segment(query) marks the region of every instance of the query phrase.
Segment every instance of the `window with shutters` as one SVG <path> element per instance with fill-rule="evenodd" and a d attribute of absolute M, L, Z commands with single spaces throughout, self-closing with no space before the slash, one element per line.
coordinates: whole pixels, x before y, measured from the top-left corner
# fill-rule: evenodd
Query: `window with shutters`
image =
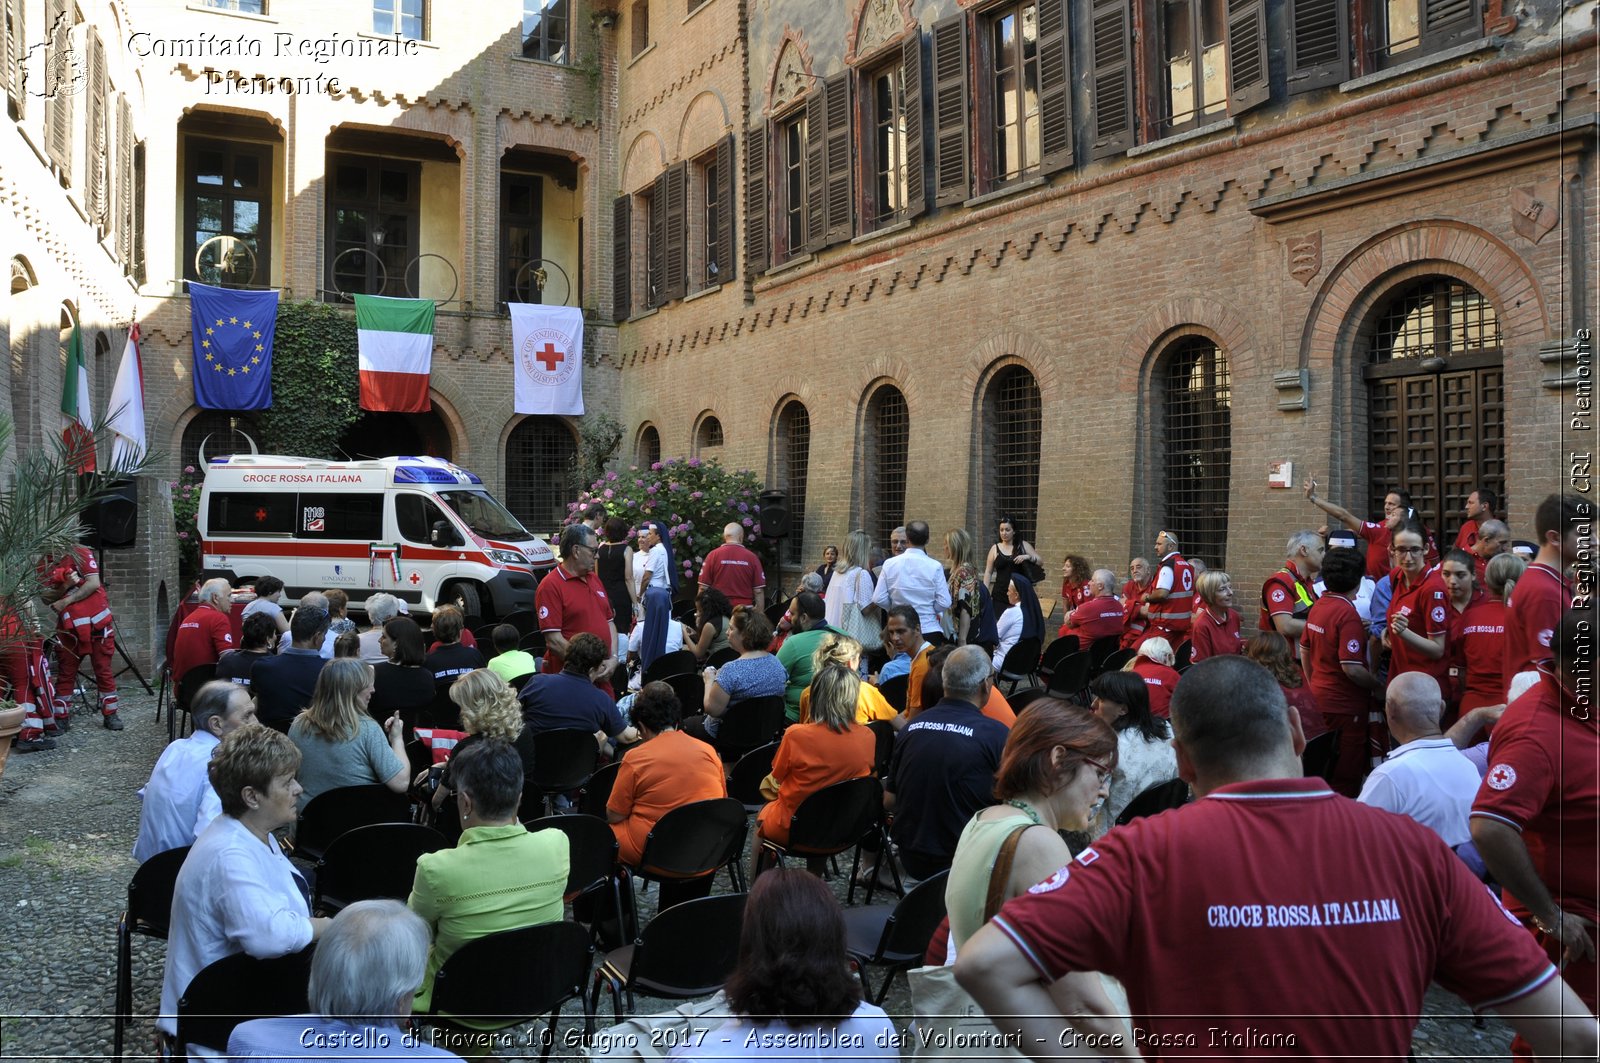
<path fill-rule="evenodd" d="M 1134 146 L 1136 133 L 1135 114 L 1134 67 L 1132 49 L 1132 14 L 1129 0 L 1094 0 L 1090 13 L 1090 39 L 1087 45 L 1087 64 L 1090 70 L 1089 98 L 1090 112 L 1086 130 L 1090 159 L 1100 159 L 1124 153 Z"/>
<path fill-rule="evenodd" d="M 577 442 L 572 428 L 562 418 L 549 416 L 528 416 L 518 423 L 507 438 L 505 455 L 507 508 L 529 529 L 557 529 L 565 517 L 569 482 L 577 455 Z"/>
<path fill-rule="evenodd" d="M 126 97 L 119 94 L 117 102 L 115 186 L 115 245 L 117 258 L 126 271 L 131 271 L 133 226 L 134 134 L 132 123 L 132 110 Z"/>
<path fill-rule="evenodd" d="M 635 460 L 638 465 L 644 468 L 648 468 L 661 460 L 661 444 L 659 431 L 654 425 L 646 424 L 640 429 L 635 452 Z"/>
<path fill-rule="evenodd" d="M 695 290 L 704 290 L 732 280 L 736 275 L 733 220 L 734 179 L 733 138 L 729 135 L 721 140 L 715 148 L 699 156 L 693 163 L 693 194 L 697 208 L 692 212 L 691 220 L 697 226 L 689 242 L 695 253 L 689 267 L 691 275 L 696 279 Z"/>
<path fill-rule="evenodd" d="M 983 55 L 988 75 L 988 172 L 994 183 L 1006 183 L 1037 171 L 1040 163 L 1040 80 L 1038 45 L 1038 4 L 1029 0 L 985 15 L 985 48 Z"/>
<path fill-rule="evenodd" d="M 1009 365 L 996 372 L 985 391 L 983 402 L 983 425 L 985 513 L 982 525 L 995 528 L 1002 516 L 1010 518 L 1018 535 L 1032 542 L 1036 530 L 1042 430 L 1042 397 L 1035 377 L 1025 366 Z"/>
<path fill-rule="evenodd" d="M 1380 69 L 1483 37 L 1482 0 L 1373 0 L 1370 51 L 1371 66 Z"/>
<path fill-rule="evenodd" d="M 500 206 L 500 302 L 505 303 L 542 303 L 546 277 L 541 271 L 543 223 L 543 179 L 540 175 L 503 171 L 501 175 Z"/>
<path fill-rule="evenodd" d="M 570 62 L 569 0 L 523 0 L 521 32 L 522 36 L 521 54 L 525 58 L 563 64 Z"/>
<path fill-rule="evenodd" d="M 327 163 L 329 189 L 326 251 L 328 296 L 339 300 L 355 293 L 407 297 L 407 268 L 420 251 L 421 164 L 399 159 L 329 153 Z"/>
<path fill-rule="evenodd" d="M 8 116 L 14 120 L 20 120 L 24 117 L 26 94 L 23 83 L 23 59 L 27 49 L 24 0 L 0 0 L 0 87 L 5 93 Z"/>
<path fill-rule="evenodd" d="M 807 191 L 806 142 L 807 116 L 804 107 L 774 122 L 772 162 L 774 212 L 777 222 L 773 232 L 772 260 L 775 265 L 803 252 L 807 242 Z"/>
<path fill-rule="evenodd" d="M 1228 359 L 1215 343 L 1203 336 L 1187 336 L 1176 341 L 1159 359 L 1154 383 L 1160 394 L 1162 438 L 1156 452 L 1163 453 L 1161 523 L 1177 537 L 1185 557 L 1199 557 L 1212 567 L 1225 566 L 1231 468 L 1231 389 Z"/>
<path fill-rule="evenodd" d="M 1345 0 L 1293 0 L 1288 9 L 1287 48 L 1286 55 L 1288 92 L 1296 94 L 1339 84 L 1349 76 L 1351 48 L 1350 4 Z"/>
<path fill-rule="evenodd" d="M 184 278 L 215 286 L 240 288 L 263 287 L 272 285 L 271 248 L 273 145 L 241 140 L 188 136 L 184 154 Z"/>
<path fill-rule="evenodd" d="M 979 11 L 973 24 L 974 64 L 978 80 L 972 92 L 965 86 L 966 25 L 947 20 L 934 26 L 935 164 L 938 203 L 954 203 L 975 191 L 979 193 L 1059 171 L 1073 163 L 1074 139 L 1068 0 L 1017 0 Z M 967 159 L 967 102 L 971 103 L 974 153 Z M 975 181 L 967 172 L 975 161 Z"/>
<path fill-rule="evenodd" d="M 783 404 L 776 420 L 774 446 L 776 473 L 773 483 L 787 494 L 786 503 L 790 517 L 789 535 L 784 543 L 784 559 L 792 564 L 804 561 L 804 542 L 806 497 L 809 469 L 810 426 L 808 410 L 802 402 L 792 398 Z"/>
<path fill-rule="evenodd" d="M 863 176 L 859 212 L 864 232 L 921 214 L 925 208 L 922 142 L 921 39 L 913 33 L 890 59 L 859 74 L 861 172 Z"/>
<path fill-rule="evenodd" d="M 132 252 L 131 272 L 136 283 L 142 285 L 146 280 L 145 261 L 145 203 L 147 170 L 146 161 L 146 145 L 139 141 L 133 147 L 133 183 L 132 236 L 131 240 Z"/>
<path fill-rule="evenodd" d="M 72 135 L 74 100 L 80 91 L 81 65 L 72 48 L 71 33 L 73 24 L 72 11 L 66 0 L 45 0 L 47 42 L 44 76 L 46 143 L 46 153 L 54 166 L 60 183 L 69 187 L 72 180 Z"/>
<path fill-rule="evenodd" d="M 848 239 L 853 235 L 854 208 L 852 170 L 851 76 L 849 71 L 840 71 L 813 87 L 805 99 L 804 174 L 806 250 L 816 251 Z"/>
<path fill-rule="evenodd" d="M 104 233 L 110 230 L 110 172 L 108 124 L 110 120 L 107 107 L 108 83 L 104 44 L 95 28 L 90 26 L 87 35 L 89 56 L 85 137 L 86 147 L 85 203 L 91 224 Z"/>
<path fill-rule="evenodd" d="M 373 22 L 373 33 L 380 36 L 397 36 L 403 39 L 420 41 L 427 39 L 426 12 L 426 0 L 373 0 L 372 10 Z"/>
<path fill-rule="evenodd" d="M 876 543 L 888 541 L 894 528 L 904 524 L 909 438 L 909 418 L 906 400 L 899 388 L 891 384 L 884 384 L 871 393 L 867 403 L 864 424 L 864 524 Z"/>
<path fill-rule="evenodd" d="M 1159 34 L 1160 82 L 1157 116 L 1158 135 L 1189 129 L 1227 114 L 1228 55 L 1226 32 L 1226 0 L 1159 0 L 1154 26 Z"/>
<path fill-rule="evenodd" d="M 661 305 L 661 272 L 662 268 L 660 236 L 660 218 L 655 197 L 655 185 L 634 195 L 635 232 L 641 235 L 644 254 L 640 256 L 642 272 L 639 294 L 634 303 L 648 309 Z"/>
<path fill-rule="evenodd" d="M 636 57 L 650 47 L 650 29 L 648 0 L 635 0 L 629 10 L 629 16 L 631 36 L 631 55 Z"/>

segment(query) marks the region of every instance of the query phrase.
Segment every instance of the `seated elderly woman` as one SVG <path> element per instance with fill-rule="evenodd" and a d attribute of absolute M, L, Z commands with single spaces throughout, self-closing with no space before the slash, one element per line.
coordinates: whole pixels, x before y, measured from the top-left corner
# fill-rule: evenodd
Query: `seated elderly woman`
<path fill-rule="evenodd" d="M 404 725 L 398 713 L 391 716 L 381 729 L 366 710 L 373 693 L 373 667 L 355 658 L 341 658 L 328 662 L 319 675 L 310 706 L 299 714 L 289 727 L 289 737 L 302 755 L 298 780 L 303 788 L 299 802 L 300 809 L 324 791 L 346 786 L 381 784 L 398 793 L 407 791 L 408 763 L 404 743 Z"/>
<path fill-rule="evenodd" d="M 369 597 L 365 602 L 366 615 L 370 626 L 360 632 L 361 646 L 360 658 L 374 665 L 389 659 L 380 644 L 386 624 L 400 614 L 400 601 L 394 595 L 380 592 Z"/>
<path fill-rule="evenodd" d="M 175 882 L 157 1029 L 170 1037 L 176 1034 L 177 1003 L 196 974 L 211 963 L 240 951 L 259 958 L 277 957 L 302 950 L 323 932 L 330 920 L 310 917 L 305 882 L 283 853 L 272 833 L 296 822 L 300 753 L 287 737 L 269 728 L 249 724 L 224 737 L 209 763 L 209 778 L 221 801 L 222 812 L 196 839 Z"/>
<path fill-rule="evenodd" d="M 745 1054 L 730 1053 L 729 1046 L 754 1045 L 770 1038 L 850 1047 L 846 1052 L 834 1047 L 832 1055 L 814 1050 L 749 1052 L 749 1057 L 899 1059 L 896 1028 L 883 1010 L 862 1000 L 862 984 L 853 976 L 845 947 L 845 923 L 839 903 L 827 885 L 813 875 L 797 870 L 775 869 L 755 881 L 744 910 L 737 965 L 725 984 L 726 1001 L 735 1017 L 691 1046 L 677 1049 L 671 1058 L 683 1060 L 724 1060 Z"/>
<path fill-rule="evenodd" d="M 424 975 L 430 944 L 428 928 L 420 918 L 396 900 L 359 900 L 340 911 L 320 940 L 310 968 L 309 991 L 310 1014 L 255 1019 L 236 1026 L 228 1041 L 228 1054 L 231 1059 L 460 1059 L 455 1054 L 415 1040 L 404 1027 L 411 1015 L 413 996 Z"/>
<path fill-rule="evenodd" d="M 722 763 L 713 748 L 680 732 L 681 704 L 669 684 L 658 681 L 647 684 L 634 701 L 632 717 L 642 741 L 622 759 L 607 805 L 607 818 L 619 842 L 619 860 L 628 866 L 640 863 L 645 839 L 658 820 L 668 812 L 683 805 L 727 796 Z"/>
<path fill-rule="evenodd" d="M 435 937 L 426 972 L 413 1007 L 420 1012 L 429 1010 L 434 976 L 448 957 L 465 943 L 492 933 L 561 920 L 570 858 L 567 835 L 551 829 L 531 834 L 517 819 L 524 779 L 520 756 L 508 743 L 486 738 L 453 755 L 451 788 L 463 830 L 456 847 L 420 856 L 408 906 L 427 922 Z M 461 1019 L 460 1025 L 473 1026 L 471 1020 Z"/>
<path fill-rule="evenodd" d="M 811 722 L 792 725 L 784 733 L 768 779 L 777 786 L 774 792 L 763 782 L 763 794 L 771 799 L 758 815 L 758 830 L 761 836 L 783 845 L 788 842 L 790 821 L 805 799 L 828 785 L 873 774 L 877 738 L 869 727 L 855 723 L 861 679 L 858 672 L 838 660 L 824 659 L 811 680 L 809 708 Z M 759 874 L 761 848 L 753 853 Z M 812 858 L 813 870 L 820 871 L 822 860 Z"/>

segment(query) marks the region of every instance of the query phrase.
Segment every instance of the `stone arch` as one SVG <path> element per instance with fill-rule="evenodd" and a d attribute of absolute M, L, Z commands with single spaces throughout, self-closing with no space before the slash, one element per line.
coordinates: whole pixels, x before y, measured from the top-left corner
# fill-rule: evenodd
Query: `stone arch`
<path fill-rule="evenodd" d="M 263 121 L 271 125 L 280 139 L 286 139 L 286 116 L 265 109 L 212 103 L 202 103 L 182 108 L 180 119 L 193 115 L 206 113 L 233 116 Z M 278 96 L 274 99 L 287 99 L 287 96 Z"/>
<path fill-rule="evenodd" d="M 429 397 L 433 412 L 439 416 L 451 438 L 451 454 L 454 463 L 466 468 L 471 468 L 476 456 L 472 451 L 470 442 L 472 434 L 468 431 L 465 420 L 459 412 L 462 408 L 471 408 L 471 401 L 463 394 L 455 377 L 442 374 L 433 374 L 430 380 Z"/>
<path fill-rule="evenodd" d="M 914 372 L 909 362 L 895 355 L 881 354 L 858 364 L 856 378 L 862 381 L 858 391 L 858 411 L 866 403 L 872 392 L 884 384 L 893 384 L 905 396 L 908 408 L 913 411 L 927 396 L 922 376 Z"/>
<path fill-rule="evenodd" d="M 809 48 L 802 33 L 791 26 L 785 25 L 768 79 L 764 114 L 769 116 L 784 110 L 807 94 L 815 80 Z"/>
<path fill-rule="evenodd" d="M 910 34 L 918 31 L 918 24 L 912 10 L 912 0 L 859 0 L 850 19 L 844 62 L 850 66 L 875 58 L 892 44 L 897 44 Z"/>
<path fill-rule="evenodd" d="M 1148 383 L 1159 355 L 1180 332 L 1209 335 L 1226 353 L 1231 367 L 1239 377 L 1253 376 L 1263 370 L 1253 333 L 1243 316 L 1226 304 L 1207 296 L 1191 295 L 1172 298 L 1154 308 L 1143 317 L 1125 342 L 1118 380 L 1119 389 L 1140 394 Z"/>
<path fill-rule="evenodd" d="M 667 158 L 665 145 L 660 137 L 652 130 L 644 130 L 638 133 L 625 152 L 618 189 L 625 195 L 647 187 L 666 166 Z"/>
<path fill-rule="evenodd" d="M 10 281 L 9 294 L 15 296 L 35 287 L 38 283 L 36 271 L 24 256 L 16 255 L 10 261 Z"/>
<path fill-rule="evenodd" d="M 718 403 L 712 402 L 695 416 L 691 429 L 689 452 L 692 457 L 719 456 L 727 447 L 727 428 L 725 419 L 717 413 Z M 708 429 L 714 421 L 718 441 L 702 440 L 702 436 Z M 706 448 L 714 448 L 714 453 L 706 455 Z"/>
<path fill-rule="evenodd" d="M 699 93 L 686 107 L 678 132 L 674 158 L 681 159 L 695 157 L 714 147 L 717 142 L 732 130 L 732 123 L 726 102 L 721 93 L 712 88 Z"/>
<path fill-rule="evenodd" d="M 971 395 L 973 417 L 978 416 L 983 392 L 992 376 L 1008 365 L 1020 365 L 1031 371 L 1041 391 L 1041 399 L 1047 407 L 1056 402 L 1068 401 L 1056 365 L 1056 360 L 1038 338 L 1019 330 L 1008 330 L 997 333 L 981 343 L 970 352 L 962 366 L 960 389 Z"/>

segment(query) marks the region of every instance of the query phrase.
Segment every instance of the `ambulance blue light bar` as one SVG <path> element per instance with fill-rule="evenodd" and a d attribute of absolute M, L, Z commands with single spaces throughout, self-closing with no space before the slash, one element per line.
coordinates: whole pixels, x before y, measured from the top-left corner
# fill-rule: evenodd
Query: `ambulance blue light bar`
<path fill-rule="evenodd" d="M 456 484 L 458 480 L 454 474 L 446 470 L 421 466 L 400 465 L 396 467 L 394 475 L 396 483 L 415 483 Z"/>

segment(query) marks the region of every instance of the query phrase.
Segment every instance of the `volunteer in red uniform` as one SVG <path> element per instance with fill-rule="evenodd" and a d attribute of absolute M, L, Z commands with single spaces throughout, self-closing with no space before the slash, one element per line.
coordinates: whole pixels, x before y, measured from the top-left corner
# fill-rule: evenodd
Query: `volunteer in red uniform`
<path fill-rule="evenodd" d="M 1092 600 L 1098 592 L 1095 587 L 1094 572 L 1083 557 L 1069 554 L 1065 556 L 1062 565 L 1062 578 L 1061 597 L 1064 613 L 1070 614 L 1072 610 Z"/>
<path fill-rule="evenodd" d="M 1407 522 L 1394 531 L 1392 546 L 1397 566 L 1391 574 L 1391 597 L 1386 614 L 1387 622 L 1383 641 L 1390 651 L 1389 678 L 1414 670 L 1432 675 L 1444 690 L 1448 681 L 1447 640 L 1450 609 L 1448 592 L 1437 568 L 1428 568 L 1424 562 L 1425 538 L 1419 525 Z"/>
<path fill-rule="evenodd" d="M 759 610 L 763 609 L 765 577 L 760 558 L 743 545 L 744 529 L 738 522 L 729 522 L 722 531 L 723 543 L 707 554 L 699 576 L 700 588 L 712 587 L 722 592 L 732 606 L 750 605 Z"/>
<path fill-rule="evenodd" d="M 1470 551 L 1473 555 L 1475 567 L 1475 577 L 1480 585 L 1487 586 L 1486 577 L 1486 566 L 1494 557 L 1512 552 L 1513 544 L 1509 527 L 1501 519 L 1485 520 L 1479 527 L 1476 539 Z"/>
<path fill-rule="evenodd" d="M 1129 578 L 1122 586 L 1121 598 L 1124 614 L 1124 625 L 1121 646 L 1125 648 L 1134 645 L 1142 635 L 1148 624 L 1140 611 L 1143 595 L 1151 584 L 1152 574 L 1148 560 L 1141 557 L 1131 559 L 1129 566 Z"/>
<path fill-rule="evenodd" d="M 1240 633 L 1241 617 L 1233 607 L 1234 593 L 1230 575 L 1221 571 L 1207 571 L 1197 579 L 1196 612 L 1190 631 L 1191 651 L 1189 661 L 1194 663 L 1212 656 L 1242 653 L 1244 648 Z"/>
<path fill-rule="evenodd" d="M 1506 600 L 1527 567 L 1527 562 L 1513 554 L 1498 555 L 1487 567 L 1487 592 L 1476 600 L 1461 617 L 1459 638 L 1452 632 L 1451 649 L 1461 671 L 1463 691 L 1458 711 L 1464 716 L 1476 708 L 1505 704 L 1505 629 L 1507 614 Z"/>
<path fill-rule="evenodd" d="M 1485 487 L 1479 487 L 1468 496 L 1465 505 L 1466 520 L 1459 530 L 1454 544 L 1455 548 L 1470 552 L 1480 535 L 1482 524 L 1495 519 L 1495 510 L 1498 499 L 1493 491 Z"/>
<path fill-rule="evenodd" d="M 1551 495 L 1540 504 L 1535 515 L 1535 528 L 1540 546 L 1533 563 L 1529 565 L 1508 602 L 1504 673 L 1508 702 L 1513 699 L 1512 687 L 1516 676 L 1552 659 L 1551 636 L 1562 613 L 1572 605 L 1573 589 L 1563 575 L 1567 567 L 1578 560 L 1580 527 L 1592 527 L 1594 505 L 1578 495 Z"/>
<path fill-rule="evenodd" d="M 1448 593 L 1446 653 L 1445 662 L 1449 683 L 1440 687 L 1446 706 L 1443 722 L 1447 728 L 1454 722 L 1465 689 L 1464 624 L 1469 609 L 1484 597 L 1482 587 L 1474 580 L 1472 555 L 1463 550 L 1451 548 L 1441 561 L 1438 571 Z"/>
<path fill-rule="evenodd" d="M 1172 533 L 1164 530 L 1158 534 L 1155 545 L 1159 557 L 1153 581 L 1143 592 L 1141 612 L 1148 623 L 1140 640 L 1161 636 L 1174 646 L 1183 641 L 1191 627 L 1194 587 L 1194 575 L 1191 566 L 1179 553 L 1179 543 Z"/>
<path fill-rule="evenodd" d="M 1470 822 L 1473 840 L 1494 879 L 1505 888 L 1508 906 L 1532 929 L 1536 941 L 1562 968 L 1564 977 L 1591 1011 L 1598 1005 L 1595 920 L 1600 919 L 1600 854 L 1596 846 L 1600 820 L 1600 794 L 1595 767 L 1600 760 L 1600 738 L 1592 698 L 1577 693 L 1592 677 L 1596 614 L 1593 608 L 1568 611 L 1558 622 L 1554 637 L 1557 664 L 1540 663 L 1535 684 L 1509 705 L 1491 736 L 1488 771 L 1473 804 Z M 1513 1043 L 1513 1056 L 1527 1058 L 1530 1046 L 1520 1040 Z"/>
<path fill-rule="evenodd" d="M 1310 607 L 1300 638 L 1300 665 L 1328 728 L 1338 734 L 1329 783 L 1347 797 L 1356 797 L 1367 768 L 1368 723 L 1373 699 L 1383 697 L 1384 687 L 1368 668 L 1366 649 L 1367 630 L 1353 601 L 1362 577 L 1363 563 L 1358 551 L 1337 547 L 1325 553 L 1320 570 L 1327 591 Z"/>
<path fill-rule="evenodd" d="M 51 750 L 57 746 L 54 736 L 63 729 L 54 717 L 55 691 L 42 639 L 29 636 L 21 618 L 0 601 L 0 644 L 6 647 L 0 654 L 0 697 L 15 701 L 24 711 L 22 727 L 13 746 L 14 752 L 27 753 Z"/>
<path fill-rule="evenodd" d="M 1361 520 L 1345 509 L 1327 500 L 1316 496 L 1317 481 L 1310 479 L 1305 486 L 1305 498 L 1319 509 L 1342 522 L 1368 544 L 1366 559 L 1366 575 L 1375 581 L 1388 574 L 1388 561 L 1393 533 L 1403 521 L 1416 519 L 1408 492 L 1400 489 L 1391 490 L 1385 497 L 1383 522 L 1369 522 Z M 1422 532 L 1427 553 L 1425 559 L 1427 566 L 1437 564 L 1438 553 L 1431 535 L 1423 527 Z"/>
<path fill-rule="evenodd" d="M 1170 704 L 1180 676 L 1173 666 L 1175 662 L 1175 652 L 1169 642 L 1157 634 L 1146 639 L 1139 645 L 1136 656 L 1126 669 L 1137 675 L 1144 682 L 1152 714 L 1167 719 L 1170 715 Z"/>
<path fill-rule="evenodd" d="M 1265 580 L 1262 589 L 1258 628 L 1262 630 L 1275 630 L 1289 642 L 1292 651 L 1298 656 L 1298 645 L 1307 615 L 1318 596 L 1314 585 L 1320 572 L 1325 548 L 1323 537 L 1312 529 L 1295 532 L 1288 540 L 1284 567 Z"/>
<path fill-rule="evenodd" d="M 614 652 L 617 640 L 612 608 L 595 570 L 598 538 L 582 523 L 563 528 L 559 542 L 561 561 L 539 584 L 535 603 L 541 630 L 545 637 L 547 650 L 541 672 L 561 673 L 568 640 L 583 632 L 595 634 L 610 651 Z M 609 683 L 596 683 L 609 693 Z"/>
<path fill-rule="evenodd" d="M 1173 704 L 1178 771 L 1198 797 L 1187 806 L 1118 827 L 1049 878 L 1004 905 L 997 917 L 962 945 L 954 975 L 1005 1033 L 1020 1032 L 1020 1045 L 1037 1060 L 1108 1053 L 1072 1034 L 1048 986 L 1070 971 L 1099 971 L 1119 979 L 1127 989 L 1134 1028 L 1133 1047 L 1151 1058 L 1289 1055 L 1323 1059 L 1407 1056 L 1428 985 L 1435 980 L 1476 1008 L 1495 1008 L 1543 1054 L 1594 1054 L 1596 1025 L 1550 963 L 1439 837 L 1419 823 L 1336 796 L 1319 778 L 1301 778 L 1302 737 L 1276 683 L 1263 668 L 1241 657 L 1216 657 L 1191 668 Z M 1225 971 L 1249 971 L 1249 977 L 1218 977 Z"/>
<path fill-rule="evenodd" d="M 1124 624 L 1124 608 L 1115 596 L 1117 582 L 1115 574 L 1109 569 L 1096 570 L 1090 584 L 1095 595 L 1070 611 L 1067 621 L 1057 633 L 1062 636 L 1073 635 L 1079 639 L 1080 650 L 1086 651 L 1099 638 L 1121 635 Z"/>
<path fill-rule="evenodd" d="M 67 719 L 81 659 L 89 656 L 98 691 L 98 700 L 104 727 L 119 732 L 125 726 L 118 714 L 118 700 L 112 662 L 115 651 L 113 616 L 101 583 L 98 562 L 89 547 L 77 546 L 67 558 L 46 560 L 49 604 L 58 615 L 57 676 L 59 680 L 54 711 L 58 726 Z"/>
<path fill-rule="evenodd" d="M 188 613 L 178 625 L 178 636 L 172 641 L 172 681 L 179 684 L 195 665 L 216 663 L 230 650 L 239 648 L 233 640 L 233 589 L 225 579 L 210 579 L 200 589 L 200 605 Z"/>

